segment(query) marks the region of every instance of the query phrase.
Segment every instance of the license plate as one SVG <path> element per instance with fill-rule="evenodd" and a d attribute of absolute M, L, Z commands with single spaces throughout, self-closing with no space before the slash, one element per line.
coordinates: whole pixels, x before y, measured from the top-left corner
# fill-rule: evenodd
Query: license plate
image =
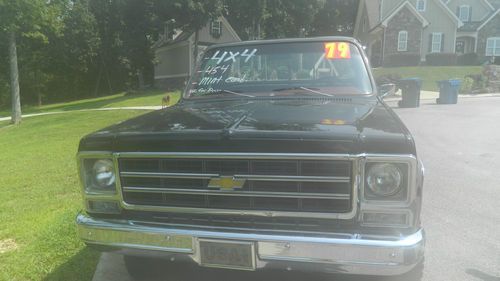
<path fill-rule="evenodd" d="M 200 265 L 210 267 L 228 268 L 246 270 L 255 270 L 255 257 L 254 244 L 250 242 L 222 241 L 214 240 L 199 240 L 200 258 Z"/>

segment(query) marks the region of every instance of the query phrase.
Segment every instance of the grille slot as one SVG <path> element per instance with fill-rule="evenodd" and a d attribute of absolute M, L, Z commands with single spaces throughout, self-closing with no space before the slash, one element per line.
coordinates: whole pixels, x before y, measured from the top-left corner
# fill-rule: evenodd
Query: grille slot
<path fill-rule="evenodd" d="M 317 213 L 328 214 L 345 214 L 352 211 L 353 193 L 353 163 L 349 160 L 272 159 L 244 158 L 219 159 L 215 158 L 186 158 L 165 157 L 142 158 L 121 156 L 118 160 L 120 175 L 120 180 L 124 202 L 138 210 L 144 207 L 171 207 L 194 208 L 205 210 L 209 213 L 210 209 L 223 210 L 303 213 L 312 217 Z M 245 181 L 243 186 L 234 188 L 219 188 L 209 187 L 210 179 L 228 177 L 230 184 L 232 179 Z"/>
<path fill-rule="evenodd" d="M 273 231 L 301 233 L 299 234 L 310 233 L 331 233 L 339 231 L 349 232 L 349 229 L 355 227 L 351 221 L 347 220 L 316 219 L 314 218 L 288 218 L 250 217 L 250 218 L 232 215 L 183 214 L 173 213 L 162 213 L 146 212 L 128 211 L 124 214 L 129 219 L 147 223 L 159 223 L 177 227 L 200 228 L 204 228 L 212 230 L 217 229 L 236 231 L 252 231 L 257 232 L 262 231 L 266 232 Z"/>

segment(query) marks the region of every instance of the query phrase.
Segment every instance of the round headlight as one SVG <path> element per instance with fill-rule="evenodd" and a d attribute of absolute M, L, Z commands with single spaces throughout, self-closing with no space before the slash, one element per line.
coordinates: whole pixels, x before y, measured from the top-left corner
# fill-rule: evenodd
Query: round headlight
<path fill-rule="evenodd" d="M 376 164 L 370 167 L 367 176 L 367 183 L 370 190 L 375 194 L 381 196 L 391 196 L 399 192 L 401 188 L 402 174 L 400 170 L 396 165 L 390 164 L 385 163 L 383 164 Z"/>
<path fill-rule="evenodd" d="M 114 166 L 112 161 L 110 160 L 99 160 L 94 163 L 92 170 L 93 178 L 94 182 L 97 186 L 101 188 L 105 188 L 109 187 L 115 183 L 115 179 Z"/>

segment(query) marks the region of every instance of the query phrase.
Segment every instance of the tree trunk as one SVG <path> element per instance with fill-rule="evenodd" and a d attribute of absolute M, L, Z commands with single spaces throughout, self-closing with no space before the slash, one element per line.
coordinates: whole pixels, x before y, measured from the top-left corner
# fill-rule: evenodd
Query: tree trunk
<path fill-rule="evenodd" d="M 255 39 L 260 40 L 262 39 L 261 32 L 261 19 L 259 19 L 257 23 L 257 38 Z"/>
<path fill-rule="evenodd" d="M 12 106 L 11 123 L 17 125 L 21 123 L 21 110 L 20 97 L 19 78 L 17 58 L 17 52 L 16 45 L 15 32 L 11 31 L 9 35 L 9 50 L 10 72 L 10 80 L 11 92 Z"/>
<path fill-rule="evenodd" d="M 103 68 L 102 64 L 100 64 L 99 69 L 98 75 L 97 77 L 96 84 L 94 90 L 94 97 L 97 97 L 99 95 L 99 91 L 100 85 L 102 74 Z"/>
<path fill-rule="evenodd" d="M 39 84 L 38 77 L 39 77 L 37 69 L 36 71 L 35 69 L 34 76 L 35 90 L 37 94 L 37 103 L 38 107 L 42 106 L 42 95 Z"/>
<path fill-rule="evenodd" d="M 142 69 L 137 69 L 138 85 L 139 90 L 143 90 L 145 88 L 144 81 L 144 77 Z"/>

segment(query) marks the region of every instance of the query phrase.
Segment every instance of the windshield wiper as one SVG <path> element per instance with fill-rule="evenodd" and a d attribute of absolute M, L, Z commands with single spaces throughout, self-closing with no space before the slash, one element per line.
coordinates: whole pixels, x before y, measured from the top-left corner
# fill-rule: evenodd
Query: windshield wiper
<path fill-rule="evenodd" d="M 299 86 L 301 87 L 295 87 L 285 88 L 273 90 L 273 91 L 277 92 L 295 90 L 301 90 L 312 93 L 325 96 L 331 97 L 335 96 L 334 95 L 326 93 L 321 92 L 316 90 L 316 88 L 311 88 L 305 87 Z"/>

